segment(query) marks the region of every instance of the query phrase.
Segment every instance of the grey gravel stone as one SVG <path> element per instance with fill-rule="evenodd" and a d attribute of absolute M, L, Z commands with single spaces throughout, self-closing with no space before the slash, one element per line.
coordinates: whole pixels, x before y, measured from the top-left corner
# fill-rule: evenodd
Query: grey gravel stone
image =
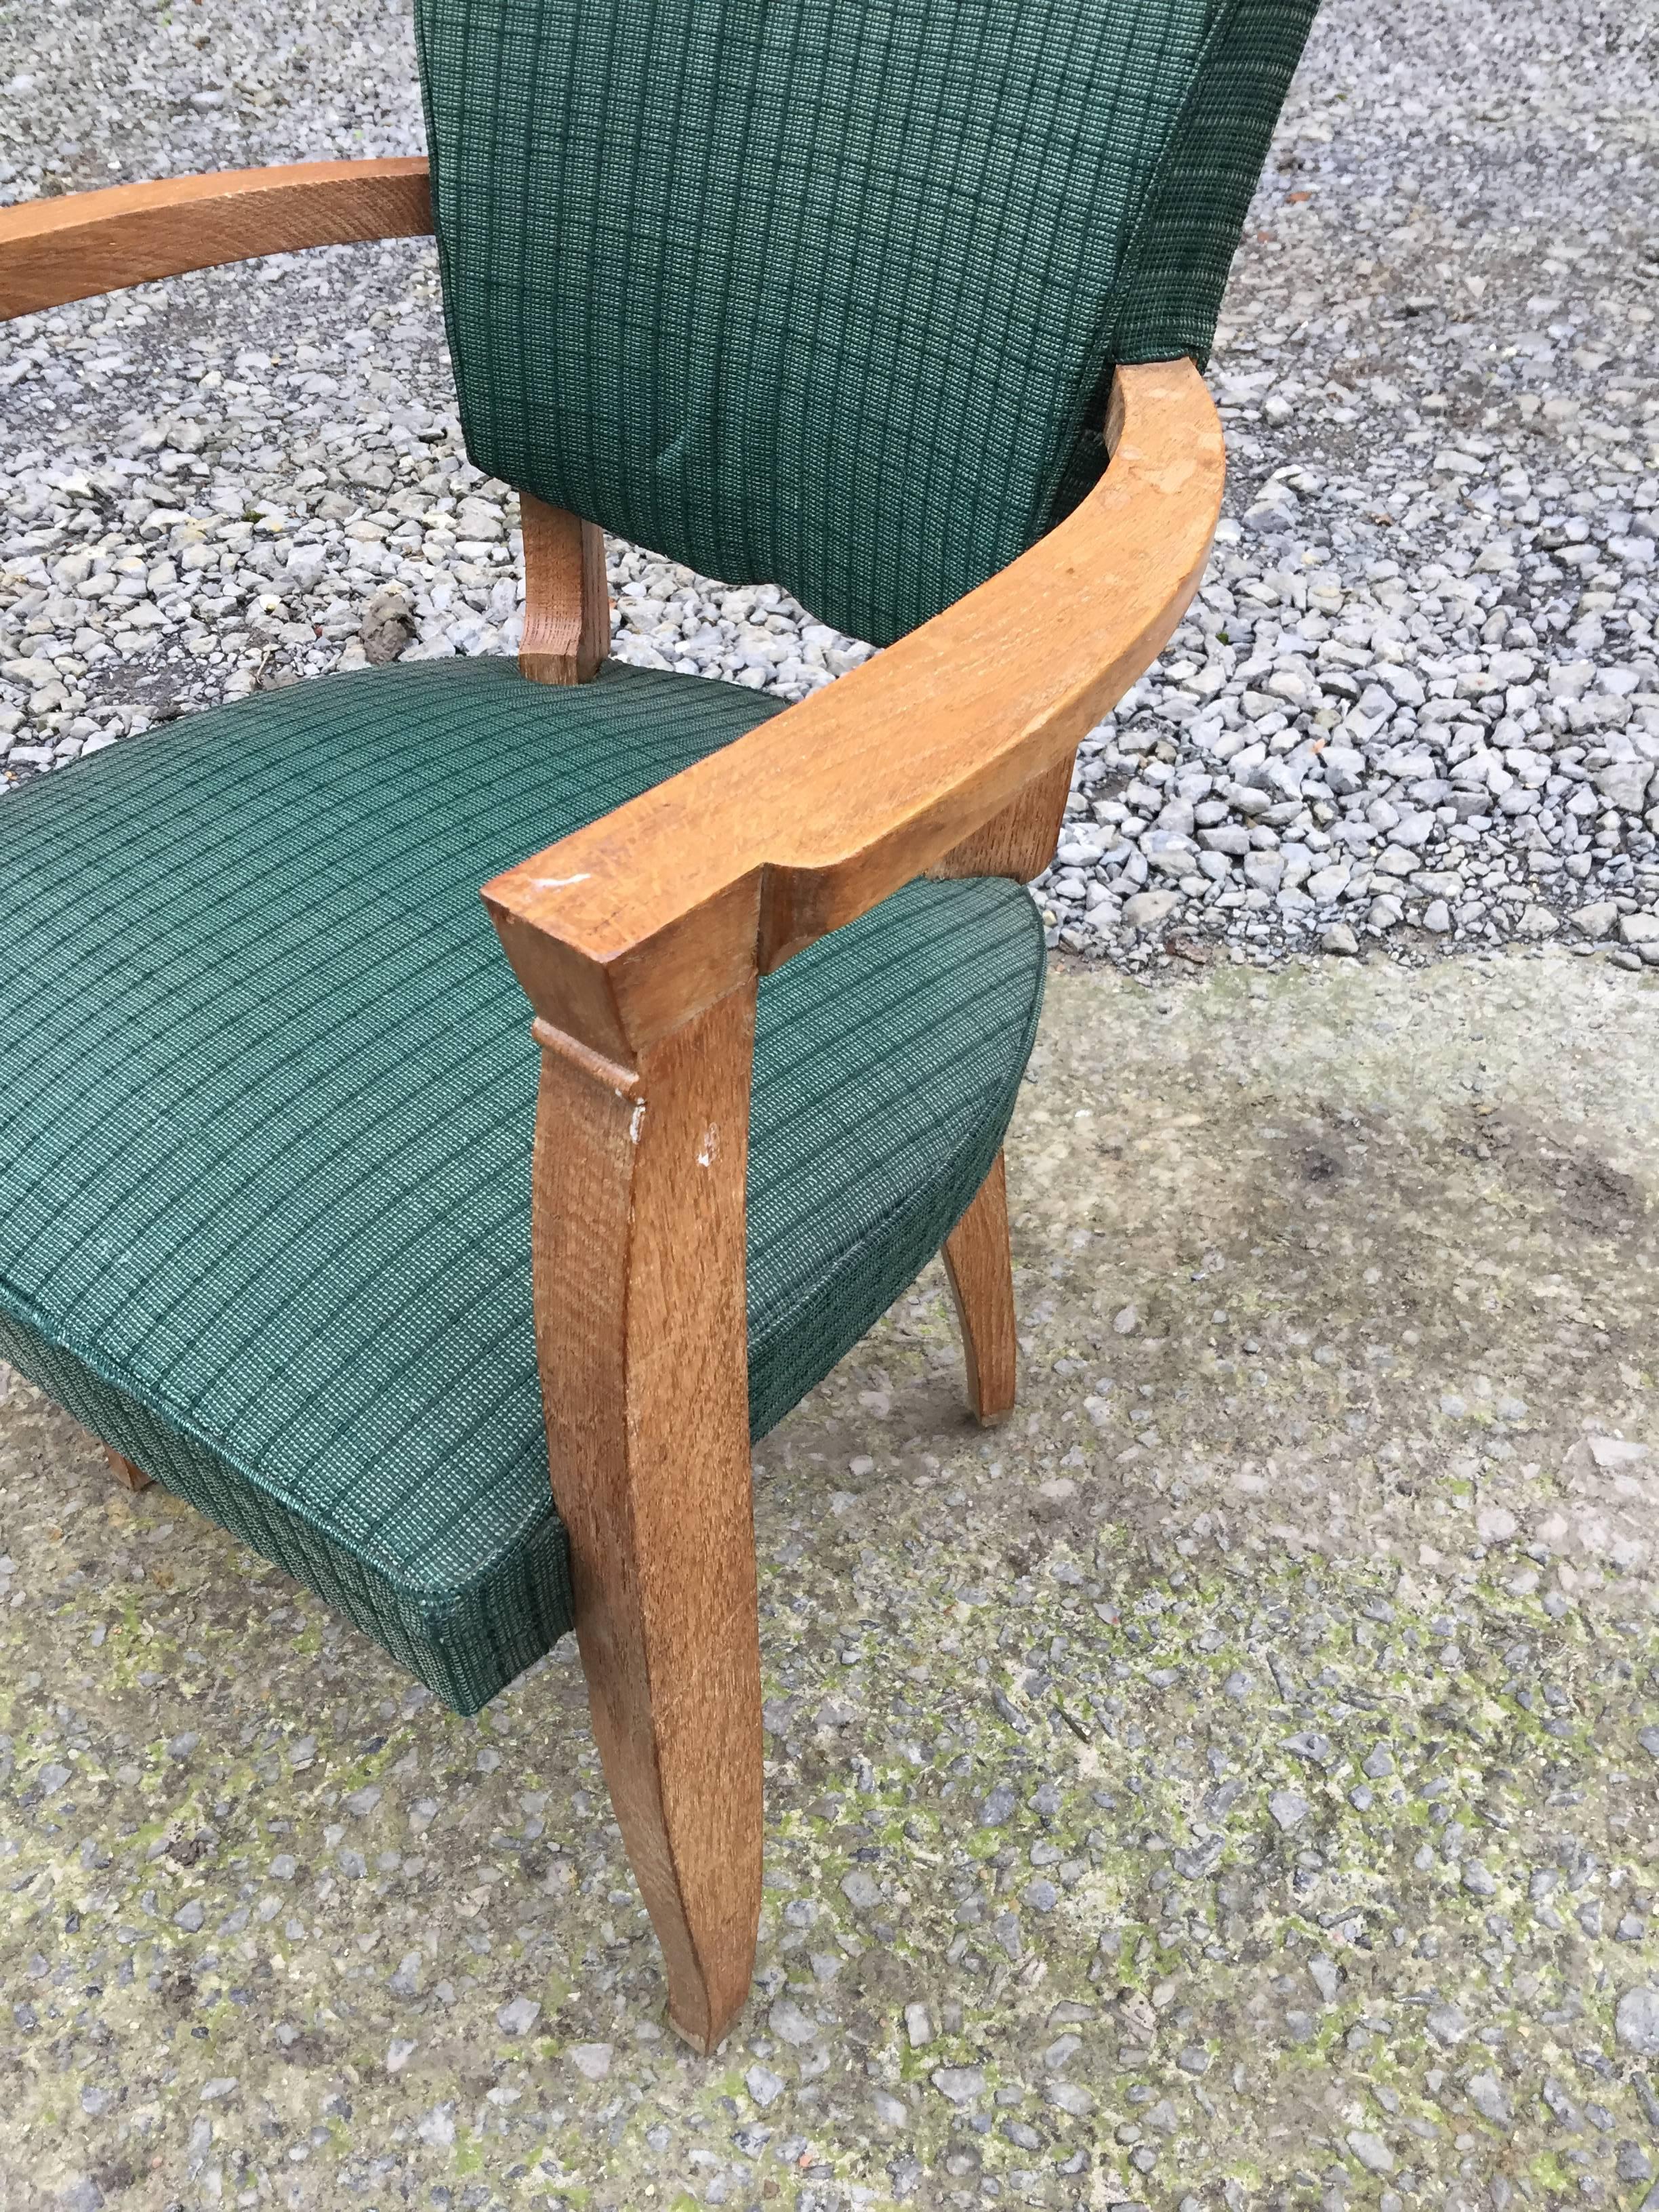
<path fill-rule="evenodd" d="M 1392 2173 L 1395 2168 L 1396 2161 L 1388 2145 L 1380 2136 L 1368 2130 L 1350 2130 L 1346 2138 L 1349 2148 L 1358 2161 L 1368 2172 L 1382 2174 Z"/>
<path fill-rule="evenodd" d="M 1008 1784 L 1002 1782 L 998 1784 L 988 1795 L 981 1809 L 980 1822 L 982 1826 L 991 1827 L 1004 1825 L 1012 1815 L 1018 1804 L 1016 1794 Z"/>
<path fill-rule="evenodd" d="M 799 2048 L 821 2040 L 821 2033 L 817 2024 L 807 2017 L 794 2000 L 784 1996 L 772 2005 L 768 2017 L 771 2032 L 785 2043 Z"/>
<path fill-rule="evenodd" d="M 787 2086 L 783 2078 L 763 2065 L 757 2063 L 748 2069 L 744 2076 L 745 2087 L 753 2102 L 763 2111 L 773 2104 L 783 2093 Z"/>
<path fill-rule="evenodd" d="M 1601 901 L 1577 908 L 1571 917 L 1572 927 L 1582 935 L 1591 939 L 1605 939 L 1615 927 L 1619 919 L 1619 909 L 1613 901 Z"/>
<path fill-rule="evenodd" d="M 1483 2117 L 1498 2124 L 1507 2126 L 1513 2117 L 1510 2101 L 1502 2086 L 1495 2076 L 1489 2073 L 1479 2073 L 1471 2076 L 1466 2087 L 1470 2102 Z"/>
<path fill-rule="evenodd" d="M 592 2042 L 571 2045 L 568 2047 L 565 2055 L 579 2074 L 589 2081 L 603 2081 L 611 2071 L 614 2055 L 614 2046 L 607 2042 Z"/>
<path fill-rule="evenodd" d="M 1123 919 L 1130 929 L 1140 933 L 1150 933 L 1157 929 L 1178 911 L 1182 902 L 1179 893 L 1172 890 L 1150 890 L 1134 894 L 1124 902 Z"/>
<path fill-rule="evenodd" d="M 1226 1838 L 1216 1834 L 1189 1850 L 1178 1850 L 1171 1854 L 1171 1863 L 1176 1873 L 1185 1880 L 1193 1881 L 1206 1879 L 1216 1871 L 1224 1853 Z"/>
<path fill-rule="evenodd" d="M 1045 2100 L 1051 2106 L 1073 2118 L 1087 2118 L 1094 2112 L 1096 2103 L 1094 2096 L 1085 2087 L 1075 2082 L 1061 2081 L 1047 2084 L 1044 2092 Z"/>
<path fill-rule="evenodd" d="M 1639 2057 L 1659 2057 L 1659 1990 L 1640 1984 L 1626 1991 L 1618 2001 L 1614 2016 L 1615 2033 L 1620 2047 Z"/>
<path fill-rule="evenodd" d="M 1281 1830 L 1288 1832 L 1298 1826 L 1308 1816 L 1310 1808 L 1307 1800 L 1298 1793 L 1285 1789 L 1272 1792 L 1268 1800 L 1268 1809 L 1274 1821 Z"/>
<path fill-rule="evenodd" d="M 1322 1769 L 1329 1768 L 1336 1763 L 1338 1755 L 1335 1746 L 1328 1736 L 1319 1731 L 1303 1731 L 1286 1739 L 1286 1747 L 1311 1765 Z"/>

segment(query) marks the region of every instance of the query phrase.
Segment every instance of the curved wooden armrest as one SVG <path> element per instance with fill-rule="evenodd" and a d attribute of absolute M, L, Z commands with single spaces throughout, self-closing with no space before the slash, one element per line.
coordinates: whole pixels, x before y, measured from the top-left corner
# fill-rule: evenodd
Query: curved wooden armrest
<path fill-rule="evenodd" d="M 491 881 L 483 894 L 507 954 L 543 1023 L 623 1067 L 696 1014 L 940 861 L 1044 770 L 1052 770 L 1162 649 L 1198 586 L 1219 511 L 1225 459 L 1220 425 L 1197 368 L 1186 360 L 1118 370 L 1108 422 L 1109 470 L 1078 509 L 1014 563 L 899 643 L 728 747 Z"/>
<path fill-rule="evenodd" d="M 427 161 L 422 157 L 312 163 L 188 176 L 33 201 L 0 210 L 0 320 L 151 280 L 270 253 L 428 233 L 432 228 Z"/>

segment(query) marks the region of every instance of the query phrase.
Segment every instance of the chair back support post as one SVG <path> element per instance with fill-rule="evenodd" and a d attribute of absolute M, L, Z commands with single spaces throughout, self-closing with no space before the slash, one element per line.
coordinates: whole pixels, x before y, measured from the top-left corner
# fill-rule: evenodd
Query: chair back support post
<path fill-rule="evenodd" d="M 518 665 L 531 680 L 557 685 L 581 684 L 593 679 L 608 653 L 611 635 L 604 532 L 596 525 L 523 492 L 520 500 L 525 570 L 525 616 Z"/>

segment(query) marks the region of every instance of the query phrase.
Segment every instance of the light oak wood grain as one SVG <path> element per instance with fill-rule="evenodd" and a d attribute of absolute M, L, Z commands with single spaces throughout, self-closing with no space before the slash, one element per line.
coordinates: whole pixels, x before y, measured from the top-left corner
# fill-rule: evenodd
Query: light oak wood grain
<path fill-rule="evenodd" d="M 426 160 L 391 158 L 294 165 L 154 180 L 27 202 L 0 210 L 0 320 L 151 280 L 276 252 L 429 233 L 432 224 Z"/>
<path fill-rule="evenodd" d="M 1073 752 L 1078 739 L 1157 656 L 1197 588 L 1218 513 L 1225 463 L 1219 423 L 1196 368 L 1183 361 L 1120 369 L 1115 383 L 1113 459 L 1099 483 L 1072 515 L 1006 569 L 884 653 L 723 750 L 490 882 L 484 894 L 506 950 L 532 999 L 567 1033 L 626 1064 L 698 1012 L 872 906 L 960 845 Z"/>
<path fill-rule="evenodd" d="M 762 1721 L 748 1417 L 744 1196 L 755 1011 L 754 978 L 622 1068 L 537 1022 L 544 1062 L 533 1169 L 534 1290 L 553 1494 L 568 1534 L 578 1636 L 597 1737 L 618 1823 L 664 1954 L 672 2022 L 699 2051 L 713 2051 L 745 2001 L 752 1968 L 762 1874 Z"/>
<path fill-rule="evenodd" d="M 1004 1154 L 1000 1151 L 993 1167 L 969 1208 L 946 1241 L 943 1255 L 963 1342 L 969 1405 L 977 1420 L 988 1425 L 1006 1416 L 1016 1401 L 1018 1350 Z"/>
<path fill-rule="evenodd" d="M 603 531 L 597 526 L 526 493 L 520 495 L 526 586 L 525 621 L 518 665 L 531 680 L 553 684 L 577 684 L 592 679 L 607 654 L 611 639 L 611 612 Z"/>

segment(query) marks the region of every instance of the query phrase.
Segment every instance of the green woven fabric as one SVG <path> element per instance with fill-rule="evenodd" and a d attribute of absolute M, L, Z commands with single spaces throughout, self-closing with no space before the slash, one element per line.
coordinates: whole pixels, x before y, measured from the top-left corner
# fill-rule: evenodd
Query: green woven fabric
<path fill-rule="evenodd" d="M 477 896 L 485 878 L 755 726 L 777 702 L 723 684 L 615 666 L 579 690 L 533 686 L 501 659 L 422 664 L 313 682 L 176 724 L 27 786 L 0 805 L 0 1352 L 108 1442 L 343 1611 L 458 1709 L 476 1710 L 568 1627 L 565 1539 L 550 1497 L 530 1301 L 529 1170 L 537 1066 L 526 1006 Z M 750 1391 L 754 1431 L 762 1433 L 854 1342 L 939 1245 L 995 1157 L 1029 1048 L 1042 983 L 1041 927 L 1025 892 L 1006 883 L 915 884 L 762 985 L 750 1177 Z"/>
<path fill-rule="evenodd" d="M 469 446 L 480 466 L 716 577 L 783 583 L 820 617 L 876 642 L 890 642 L 1005 565 L 1053 524 L 1099 471 L 1103 380 L 1111 362 L 1206 356 L 1225 277 L 1268 138 L 1317 0 L 416 0 L 450 342 Z"/>

